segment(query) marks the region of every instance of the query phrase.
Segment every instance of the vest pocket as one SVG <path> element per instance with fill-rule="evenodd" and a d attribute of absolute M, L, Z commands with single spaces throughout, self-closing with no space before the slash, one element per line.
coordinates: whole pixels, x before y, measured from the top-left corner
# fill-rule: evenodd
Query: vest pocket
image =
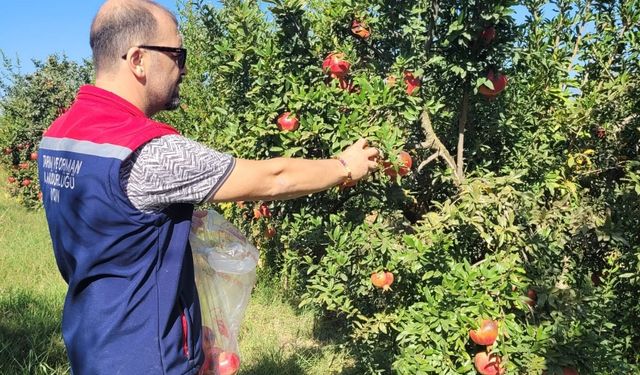
<path fill-rule="evenodd" d="M 188 307 L 186 305 L 182 296 L 180 296 L 179 301 L 181 317 L 180 315 L 182 331 L 182 340 L 181 344 L 184 357 L 187 359 L 191 359 L 192 348 L 191 339 L 192 326 L 192 322 L 190 318 Z"/>

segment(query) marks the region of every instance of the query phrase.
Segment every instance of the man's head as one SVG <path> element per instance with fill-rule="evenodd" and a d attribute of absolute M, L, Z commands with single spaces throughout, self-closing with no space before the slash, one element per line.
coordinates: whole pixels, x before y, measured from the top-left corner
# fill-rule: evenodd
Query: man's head
<path fill-rule="evenodd" d="M 179 85 L 186 70 L 185 66 L 186 50 L 181 49 L 182 41 L 175 16 L 165 8 L 150 0 L 110 0 L 105 2 L 96 15 L 91 26 L 90 43 L 93 53 L 93 58 L 96 71 L 96 85 L 114 92 L 132 102 L 147 114 L 151 115 L 165 109 L 175 109 L 179 104 Z"/>

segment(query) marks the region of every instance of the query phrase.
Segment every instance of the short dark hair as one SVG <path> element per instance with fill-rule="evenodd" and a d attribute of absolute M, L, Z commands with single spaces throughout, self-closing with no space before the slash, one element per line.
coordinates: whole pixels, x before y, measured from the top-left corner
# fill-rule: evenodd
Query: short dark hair
<path fill-rule="evenodd" d="M 113 66 L 130 47 L 147 43 L 148 37 L 156 35 L 159 31 L 159 24 L 151 9 L 152 5 L 169 13 L 177 24 L 175 16 L 168 10 L 155 2 L 146 0 L 124 2 L 104 12 L 99 11 L 92 22 L 90 34 L 90 44 L 92 51 L 94 67 L 96 71 L 107 70 Z"/>

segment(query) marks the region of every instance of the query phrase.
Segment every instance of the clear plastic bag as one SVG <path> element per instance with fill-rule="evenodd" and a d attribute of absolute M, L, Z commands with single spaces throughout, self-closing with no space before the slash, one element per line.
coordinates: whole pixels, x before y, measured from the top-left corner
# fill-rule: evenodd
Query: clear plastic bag
<path fill-rule="evenodd" d="M 256 281 L 256 267 L 259 255 L 258 250 L 230 223 L 222 216 L 213 210 L 208 210 L 206 216 L 202 217 L 203 225 L 193 229 L 190 236 L 190 241 L 193 253 L 196 286 L 199 294 L 202 316 L 202 338 L 205 361 L 198 375 L 235 375 L 240 365 L 238 342 L 238 333 L 251 293 Z"/>

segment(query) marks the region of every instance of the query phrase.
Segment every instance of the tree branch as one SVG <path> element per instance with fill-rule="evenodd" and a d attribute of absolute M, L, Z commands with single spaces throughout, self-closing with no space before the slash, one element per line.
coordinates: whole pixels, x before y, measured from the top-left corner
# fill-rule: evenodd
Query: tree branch
<path fill-rule="evenodd" d="M 583 36 L 584 29 L 586 24 L 585 20 L 590 11 L 590 1 L 587 1 L 585 5 L 583 19 L 580 25 L 577 38 L 573 48 L 572 55 L 569 61 L 569 64 L 567 68 L 567 76 L 569 76 L 574 65 L 574 60 L 576 59 Z M 564 91 L 566 84 L 562 84 L 562 91 Z"/>
<path fill-rule="evenodd" d="M 602 67 L 604 72 L 611 78 L 610 68 L 613 62 L 614 58 L 620 54 L 612 51 L 606 64 Z M 617 30 L 618 32 L 616 40 L 612 42 L 612 45 L 617 45 L 620 38 L 623 38 L 627 30 L 627 24 L 623 22 L 622 27 Z M 605 81 L 601 78 L 595 91 L 599 91 L 602 87 Z M 615 21 L 612 22 L 615 23 Z"/>
<path fill-rule="evenodd" d="M 424 161 L 418 166 L 418 172 L 419 172 L 427 165 L 431 162 L 436 159 L 441 155 L 439 154 L 441 153 L 437 152 L 431 155 Z"/>
<path fill-rule="evenodd" d="M 468 114 L 469 100 L 469 91 L 467 88 L 467 84 L 464 87 L 463 97 L 461 103 L 461 110 L 459 119 L 458 124 L 458 133 L 457 156 L 457 174 L 460 181 L 464 181 L 464 161 L 463 157 L 464 149 L 464 133 L 467 121 Z"/>
<path fill-rule="evenodd" d="M 425 52 L 428 60 L 430 56 L 430 52 L 433 41 L 435 34 L 435 29 L 439 14 L 439 5 L 438 0 L 431 0 L 431 6 L 432 16 L 427 31 L 428 35 L 425 44 Z"/>
<path fill-rule="evenodd" d="M 627 160 L 623 160 L 612 166 L 604 168 L 577 173 L 578 176 L 582 177 L 596 174 L 597 175 L 613 170 L 618 170 L 624 168 L 624 167 L 628 162 Z"/>
<path fill-rule="evenodd" d="M 449 152 L 439 139 L 435 133 L 432 126 L 428 110 L 425 108 L 422 113 L 421 118 L 421 124 L 427 139 L 420 145 L 424 148 L 428 148 L 435 152 L 437 156 L 442 158 L 453 171 L 455 185 L 459 186 L 461 182 L 461 179 L 457 171 L 458 169 L 455 161 Z M 431 157 L 426 161 L 430 161 Z"/>
<path fill-rule="evenodd" d="M 638 114 L 631 114 L 623 119 L 621 122 L 619 126 L 621 129 L 625 127 L 634 120 L 640 117 L 640 115 Z"/>

